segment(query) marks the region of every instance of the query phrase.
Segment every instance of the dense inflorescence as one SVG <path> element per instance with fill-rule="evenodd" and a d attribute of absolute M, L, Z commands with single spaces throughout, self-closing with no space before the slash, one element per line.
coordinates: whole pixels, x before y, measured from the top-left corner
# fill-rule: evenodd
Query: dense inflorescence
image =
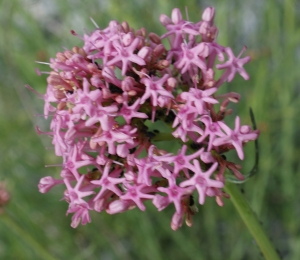
<path fill-rule="evenodd" d="M 47 192 L 54 186 L 60 184 L 67 186 L 63 198 L 70 204 L 67 213 L 73 213 L 71 226 L 76 227 L 81 221 L 83 225 L 91 221 L 89 211 L 105 211 L 110 214 L 122 212 L 136 207 L 145 211 L 144 201 L 151 200 L 160 212 L 173 202 L 175 210 L 170 226 L 175 230 L 181 226 L 184 216 L 188 226 L 192 225 L 192 216 L 195 212 L 194 192 L 198 193 L 197 197 L 199 204 L 204 204 L 206 196 L 215 197 L 218 204 L 223 205 L 222 198 L 227 196 L 222 190 L 226 179 L 224 175 L 226 169 L 230 170 L 238 179 L 243 179 L 239 165 L 226 160 L 225 152 L 235 149 L 239 158 L 244 159 L 243 144 L 258 137 L 258 131 L 252 131 L 250 126 L 240 124 L 240 118 L 236 116 L 234 129 L 229 128 L 223 119 L 233 111 L 227 107 L 230 102 L 238 102 L 241 96 L 237 93 L 215 94 L 223 83 L 232 81 L 237 72 L 246 80 L 250 78 L 242 66 L 250 61 L 250 57 L 240 58 L 244 50 L 236 58 L 230 48 L 219 45 L 216 41 L 217 29 L 214 23 L 214 8 L 208 7 L 203 13 L 201 22 L 193 23 L 183 19 L 179 9 L 173 9 L 171 18 L 165 15 L 160 15 L 160 21 L 167 31 L 162 37 L 152 32 L 148 34 L 144 28 L 135 31 L 125 22 L 111 21 L 106 29 L 96 28 L 93 32 L 82 37 L 84 44 L 82 48 L 77 47 L 57 53 L 55 58 L 50 60 L 51 71 L 47 80 L 48 84 L 46 94 L 42 96 L 45 102 L 44 115 L 52 118 L 49 132 L 37 131 L 51 136 L 56 156 L 62 157 L 63 162 L 59 180 L 49 176 L 41 179 L 38 190 L 43 193 Z M 157 144 L 162 141 L 178 142 L 182 148 L 177 151 L 159 149 Z M 215 80 L 215 69 L 223 71 L 222 75 Z M 165 47 L 161 41 L 166 38 L 169 42 L 169 48 Z"/>

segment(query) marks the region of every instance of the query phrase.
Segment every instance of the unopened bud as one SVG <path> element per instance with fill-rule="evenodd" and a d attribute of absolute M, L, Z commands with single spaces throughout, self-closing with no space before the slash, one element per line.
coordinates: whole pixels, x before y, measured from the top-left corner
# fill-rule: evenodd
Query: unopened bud
<path fill-rule="evenodd" d="M 240 132 L 240 133 L 244 134 L 248 134 L 251 130 L 251 127 L 247 125 L 243 125 L 242 127 L 241 125 Z"/>
<path fill-rule="evenodd" d="M 175 231 L 180 227 L 182 226 L 183 215 L 184 214 L 175 212 L 172 218 L 171 223 L 171 228 Z"/>
<path fill-rule="evenodd" d="M 65 93 L 61 90 L 59 89 L 55 89 L 54 87 L 53 91 L 54 97 L 58 100 L 62 99 L 66 97 Z"/>
<path fill-rule="evenodd" d="M 69 58 L 68 59 L 72 58 L 72 57 L 74 53 L 72 51 L 68 50 L 67 49 L 64 53 L 65 57 Z"/>
<path fill-rule="evenodd" d="M 58 111 L 59 110 L 63 110 L 66 106 L 66 102 L 59 102 L 57 106 Z"/>
<path fill-rule="evenodd" d="M 131 202 L 130 201 L 116 200 L 114 201 L 112 201 L 109 205 L 107 210 L 106 210 L 108 214 L 114 214 L 123 212 L 127 210 L 131 205 L 130 206 Z"/>
<path fill-rule="evenodd" d="M 136 178 L 135 174 L 131 171 L 127 172 L 124 174 L 125 179 L 130 182 L 134 181 Z"/>
<path fill-rule="evenodd" d="M 94 72 L 98 72 L 98 68 L 96 64 L 92 63 L 89 63 L 87 66 L 87 67 L 89 70 L 89 71 L 93 73 Z"/>
<path fill-rule="evenodd" d="M 94 204 L 94 210 L 98 212 L 104 211 L 103 210 L 106 208 L 107 202 L 108 201 L 102 198 L 98 199 L 97 199 Z"/>
<path fill-rule="evenodd" d="M 122 24 L 121 24 L 125 33 L 128 33 L 130 30 L 129 24 L 125 21 L 123 21 Z"/>
<path fill-rule="evenodd" d="M 161 44 L 161 40 L 159 36 L 156 34 L 152 32 L 150 33 L 149 34 L 149 39 L 153 42 L 157 44 Z"/>
<path fill-rule="evenodd" d="M 151 53 L 151 49 L 152 48 L 148 47 L 145 46 L 141 48 L 137 55 L 143 59 L 146 60 L 149 56 Z"/>
<path fill-rule="evenodd" d="M 92 137 L 89 142 L 90 147 L 92 150 L 96 149 L 97 145 L 97 143 L 93 141 Z"/>
<path fill-rule="evenodd" d="M 207 22 L 211 22 L 213 20 L 215 12 L 215 9 L 213 7 L 209 7 L 205 9 L 202 15 L 202 20 L 206 21 Z"/>
<path fill-rule="evenodd" d="M 172 20 L 167 16 L 163 14 L 161 15 L 160 16 L 160 21 L 162 24 L 162 25 L 166 27 L 167 25 L 172 24 Z"/>
<path fill-rule="evenodd" d="M 137 94 L 138 93 L 134 90 L 130 90 L 128 93 L 129 96 L 136 96 Z"/>
<path fill-rule="evenodd" d="M 136 36 L 139 36 L 146 37 L 147 31 L 146 33 L 146 29 L 142 27 L 141 29 L 140 27 L 140 29 L 136 31 Z"/>
<path fill-rule="evenodd" d="M 64 62 L 67 60 L 65 56 L 62 52 L 58 52 L 56 55 L 56 58 L 59 60 L 57 61 Z"/>
<path fill-rule="evenodd" d="M 129 46 L 131 44 L 134 39 L 134 37 L 133 33 L 130 32 L 126 34 L 122 37 L 122 41 L 124 45 L 125 46 Z"/>
<path fill-rule="evenodd" d="M 228 106 L 229 102 L 229 100 L 227 99 L 225 100 L 221 103 L 220 110 L 222 113 L 225 111 L 227 106 Z"/>
<path fill-rule="evenodd" d="M 137 47 L 137 49 L 140 49 L 144 47 L 145 45 L 145 38 L 141 36 L 136 37 L 139 39 L 139 43 Z"/>
<path fill-rule="evenodd" d="M 115 100 L 118 104 L 122 104 L 124 101 L 123 96 L 122 95 L 118 95 L 115 99 Z"/>
<path fill-rule="evenodd" d="M 73 52 L 75 53 L 79 53 L 79 47 L 78 46 L 74 46 L 72 49 Z"/>
<path fill-rule="evenodd" d="M 42 178 L 39 183 L 38 186 L 39 192 L 44 193 L 48 192 L 53 187 L 58 184 L 63 183 L 63 180 L 57 180 L 51 177 L 52 176 L 49 176 Z"/>
<path fill-rule="evenodd" d="M 219 206 L 223 207 L 221 206 L 224 206 L 224 203 L 221 197 L 220 196 L 216 196 L 216 202 Z"/>
<path fill-rule="evenodd" d="M 72 86 L 65 81 L 59 76 L 61 75 L 54 74 L 50 74 L 50 75 L 47 79 L 48 84 L 52 86 L 56 89 L 63 89 L 71 91 L 73 90 Z"/>
<path fill-rule="evenodd" d="M 168 78 L 167 83 L 168 86 L 173 89 L 175 88 L 177 84 L 177 80 L 173 77 L 169 77 L 171 78 Z"/>
<path fill-rule="evenodd" d="M 158 44 L 160 45 L 157 45 L 153 51 L 153 55 L 156 57 L 160 57 L 166 50 L 165 48 L 162 44 Z"/>
<path fill-rule="evenodd" d="M 169 67 L 170 63 L 169 61 L 165 60 L 160 60 L 159 62 L 158 60 L 157 67 L 160 69 L 164 69 L 168 67 Z"/>
<path fill-rule="evenodd" d="M 210 152 L 203 152 L 200 156 L 201 159 L 204 163 L 209 164 L 207 163 L 212 163 L 216 162 L 216 160 L 212 155 Z"/>
<path fill-rule="evenodd" d="M 174 23 L 175 24 L 179 24 L 182 20 L 182 16 L 181 12 L 179 8 L 175 8 L 172 10 L 172 14 L 171 17 L 172 15 L 172 20 Z"/>
<path fill-rule="evenodd" d="M 245 178 L 238 170 L 236 166 L 233 164 L 228 164 L 227 167 L 229 169 L 233 172 L 236 178 L 240 180 L 244 180 Z"/>
<path fill-rule="evenodd" d="M 186 217 L 185 222 L 188 227 L 192 227 L 193 223 L 192 216 L 191 214 L 187 214 Z"/>

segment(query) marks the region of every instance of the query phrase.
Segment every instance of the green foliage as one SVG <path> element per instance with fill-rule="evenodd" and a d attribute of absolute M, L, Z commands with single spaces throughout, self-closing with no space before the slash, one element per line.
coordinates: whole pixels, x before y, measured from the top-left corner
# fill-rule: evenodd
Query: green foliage
<path fill-rule="evenodd" d="M 148 202 L 146 213 L 134 210 L 114 216 L 92 213 L 92 224 L 74 229 L 70 228 L 70 216 L 66 217 L 67 204 L 61 200 L 63 190 L 56 188 L 46 194 L 39 194 L 37 187 L 39 179 L 48 175 L 59 174 L 59 168 L 44 168 L 46 164 L 60 163 L 59 158 L 55 158 L 51 150 L 45 150 L 51 145 L 47 136 L 37 136 L 34 130 L 35 124 L 47 131 L 47 124 L 40 115 L 43 110 L 43 102 L 23 86 L 27 83 L 43 94 L 46 86 L 46 76 L 38 77 L 34 69 L 42 66 L 34 64 L 34 60 L 47 61 L 64 47 L 70 48 L 81 43 L 80 39 L 71 35 L 70 30 L 74 29 L 79 35 L 94 28 L 88 17 L 93 18 L 101 28 L 106 27 L 110 20 L 127 21 L 135 30 L 143 26 L 148 30 L 163 33 L 164 29 L 158 21 L 160 13 L 170 15 L 173 7 L 180 7 L 184 14 L 184 5 L 188 7 L 190 20 L 198 21 L 204 8 L 212 4 L 216 9 L 216 24 L 220 31 L 218 40 L 221 44 L 231 46 L 237 54 L 246 44 L 253 61 L 245 67 L 252 78 L 246 82 L 237 77 L 226 89 L 242 93 L 242 102 L 231 107 L 241 115 L 243 123 L 251 124 L 248 112 L 251 105 L 261 134 L 259 139 L 260 153 L 260 166 L 258 174 L 245 184 L 240 186 L 257 215 L 283 257 L 290 259 L 300 259 L 299 215 L 300 211 L 298 190 L 300 167 L 299 161 L 300 151 L 300 120 L 297 113 L 300 107 L 300 80 L 299 65 L 300 27 L 299 4 L 295 1 L 240 1 L 236 0 L 190 1 L 111 1 L 1 0 L 0 5 L 0 127 L 1 131 L 0 162 L 1 168 L 0 179 L 5 181 L 11 194 L 11 202 L 5 209 L 5 217 L 0 215 L 0 259 L 47 259 L 47 253 L 55 259 L 213 259 L 261 259 L 260 253 L 229 199 L 221 209 L 212 199 L 200 208 L 194 219 L 194 225 L 191 229 L 185 226 L 175 232 L 170 229 L 169 224 L 174 208 L 169 208 L 160 213 Z M 246 150 L 248 159 L 243 165 L 245 171 L 250 170 L 254 161 L 254 148 L 250 144 Z"/>

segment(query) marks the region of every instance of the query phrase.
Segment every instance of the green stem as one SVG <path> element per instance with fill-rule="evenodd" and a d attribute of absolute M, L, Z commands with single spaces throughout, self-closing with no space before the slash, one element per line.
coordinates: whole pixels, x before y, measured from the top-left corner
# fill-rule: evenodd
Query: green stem
<path fill-rule="evenodd" d="M 17 234 L 25 243 L 27 243 L 40 258 L 47 260 L 57 260 L 53 256 L 42 247 L 31 235 L 25 231 L 14 221 L 12 217 L 11 217 L 5 213 L 1 215 L 0 216 L 0 220 L 11 230 Z"/>
<path fill-rule="evenodd" d="M 256 241 L 266 260 L 281 260 L 270 240 L 263 229 L 257 217 L 250 207 L 246 200 L 243 197 L 237 186 L 234 184 L 227 182 L 225 187 L 225 191 L 230 195 L 231 200 L 250 232 Z"/>

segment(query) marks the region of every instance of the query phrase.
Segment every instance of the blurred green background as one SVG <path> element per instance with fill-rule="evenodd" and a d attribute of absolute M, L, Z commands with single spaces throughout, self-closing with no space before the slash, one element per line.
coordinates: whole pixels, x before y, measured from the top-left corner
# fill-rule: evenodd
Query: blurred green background
<path fill-rule="evenodd" d="M 258 174 L 241 187 L 243 194 L 251 205 L 283 259 L 300 260 L 300 194 L 299 190 L 300 126 L 300 70 L 300 1 L 267 1 L 211 0 L 167 1 L 75 0 L 71 1 L 51 0 L 1 0 L 0 5 L 0 181 L 4 181 L 11 195 L 11 201 L 5 208 L 5 214 L 0 216 L 0 259 L 47 259 L 43 249 L 56 259 L 195 259 L 213 260 L 228 259 L 236 260 L 262 259 L 261 253 L 229 199 L 223 208 L 219 207 L 213 199 L 208 199 L 204 206 L 199 206 L 192 229 L 185 226 L 175 232 L 170 229 L 170 221 L 174 210 L 171 206 L 160 213 L 148 202 L 146 212 L 141 212 L 137 209 L 117 215 L 92 212 L 92 224 L 74 229 L 70 227 L 71 216 L 66 217 L 67 204 L 61 200 L 63 189 L 58 187 L 46 194 L 39 194 L 37 187 L 40 177 L 59 174 L 59 168 L 44 168 L 48 164 L 60 163 L 60 159 L 53 156 L 48 136 L 39 136 L 34 132 L 37 124 L 45 131 L 49 124 L 39 115 L 43 110 L 43 101 L 26 89 L 23 85 L 28 84 L 43 94 L 46 86 L 46 76 L 38 77 L 35 72 L 36 66 L 47 71 L 49 67 L 36 64 L 34 60 L 47 61 L 65 47 L 82 46 L 82 41 L 70 33 L 71 28 L 81 36 L 85 29 L 90 32 L 95 28 L 88 17 L 93 18 L 101 28 L 105 28 L 110 20 L 127 21 L 135 29 L 142 27 L 160 34 L 166 32 L 159 22 L 160 13 L 170 15 L 173 8 L 178 6 L 184 14 L 184 6 L 188 7 L 190 21 L 198 22 L 205 7 L 212 6 L 216 8 L 215 23 L 219 29 L 218 42 L 224 46 L 230 46 L 237 55 L 245 44 L 248 48 L 247 53 L 253 61 L 245 66 L 251 77 L 250 81 L 245 81 L 239 76 L 231 83 L 223 87 L 225 91 L 235 91 L 242 94 L 241 102 L 232 106 L 236 113 L 241 115 L 243 123 L 251 124 L 248 109 L 252 106 L 261 135 L 259 139 L 260 153 L 260 166 Z M 246 151 L 246 160 L 243 164 L 245 173 L 252 168 L 254 157 L 252 143 Z"/>

